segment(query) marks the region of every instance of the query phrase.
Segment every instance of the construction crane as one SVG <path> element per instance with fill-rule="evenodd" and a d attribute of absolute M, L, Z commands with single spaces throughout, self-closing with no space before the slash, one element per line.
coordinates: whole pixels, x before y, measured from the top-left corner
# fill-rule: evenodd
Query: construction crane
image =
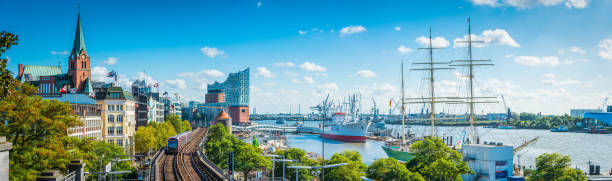
<path fill-rule="evenodd" d="M 608 98 L 608 96 L 606 96 L 602 104 L 601 108 L 602 112 L 606 112 L 606 106 Z"/>

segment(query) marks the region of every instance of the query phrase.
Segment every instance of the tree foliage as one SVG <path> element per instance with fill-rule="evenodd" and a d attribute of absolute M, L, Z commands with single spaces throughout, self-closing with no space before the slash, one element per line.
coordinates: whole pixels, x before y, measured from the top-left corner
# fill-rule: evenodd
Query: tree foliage
<path fill-rule="evenodd" d="M 152 127 L 156 136 L 156 144 L 155 148 L 158 149 L 167 146 L 168 138 L 178 134 L 173 126 L 170 122 L 166 122 L 162 123 L 152 123 L 148 125 L 148 126 Z"/>
<path fill-rule="evenodd" d="M 559 181 L 582 180 L 587 180 L 585 175 L 579 170 L 570 167 L 571 161 L 570 157 L 565 155 L 561 155 L 557 153 L 550 154 L 544 153 L 536 158 L 536 170 L 529 175 L 528 174 L 527 180 L 538 181 Z"/>
<path fill-rule="evenodd" d="M 6 52 L 6 50 L 10 49 L 12 45 L 17 45 L 18 40 L 18 36 L 14 34 L 4 31 L 0 32 L 0 100 L 7 96 L 12 94 L 17 86 L 18 86 L 18 82 L 12 76 L 10 71 L 6 68 L 8 63 L 8 58 L 2 56 L 2 54 Z"/>
<path fill-rule="evenodd" d="M 364 172 L 366 171 L 367 167 L 362 161 L 362 157 L 358 151 L 348 151 L 346 150 L 340 153 L 336 153 L 329 159 L 325 161 L 326 165 L 336 164 L 343 163 L 347 163 L 347 165 L 325 169 L 325 180 L 353 181 L 361 180 L 361 176 L 365 176 Z"/>
<path fill-rule="evenodd" d="M 234 169 L 237 171 L 242 171 L 246 180 L 248 173 L 264 168 L 271 168 L 271 161 L 262 155 L 262 151 L 258 148 L 254 146 L 236 138 L 228 132 L 224 125 L 219 123 L 210 127 L 205 145 L 205 151 L 207 158 L 221 168 L 228 169 L 227 161 L 228 157 L 228 152 L 234 152 Z"/>
<path fill-rule="evenodd" d="M 578 122 L 583 122 L 582 118 L 578 117 L 569 116 L 569 115 L 556 116 L 534 117 L 534 114 L 528 113 L 521 113 L 521 120 L 512 120 L 507 123 L 517 128 L 540 129 L 548 129 L 557 127 L 562 126 L 570 127 L 575 127 Z M 529 116 L 522 116 L 527 115 Z"/>
<path fill-rule="evenodd" d="M 382 158 L 373 162 L 368 168 L 366 172 L 368 178 L 379 181 L 426 181 L 420 174 L 411 172 L 407 169 L 405 165 L 401 164 L 400 162 L 393 158 Z"/>
<path fill-rule="evenodd" d="M 93 157 L 86 165 L 85 171 L 98 172 L 104 169 L 105 165 L 109 163 L 111 159 L 125 159 L 129 157 L 116 157 L 122 155 L 127 155 L 123 147 L 113 144 L 102 141 L 94 141 L 89 143 L 92 145 L 92 149 L 90 152 Z M 135 171 L 135 169 L 131 166 L 131 162 L 128 161 L 118 162 L 114 170 L 123 171 Z M 129 176 L 129 174 L 121 174 L 118 178 L 125 178 Z M 98 180 L 93 178 L 97 178 L 97 175 L 89 175 L 93 180 Z"/>
<path fill-rule="evenodd" d="M 191 126 L 189 122 L 187 121 L 182 121 L 178 115 L 174 114 L 170 114 L 166 116 L 165 121 L 166 122 L 170 122 L 174 128 L 176 133 L 182 133 L 186 131 L 191 131 Z"/>
<path fill-rule="evenodd" d="M 158 139 L 156 139 L 157 135 L 156 134 L 155 135 L 156 131 L 153 126 L 140 126 L 136 131 L 134 138 L 136 152 L 141 153 L 147 153 L 151 151 L 156 149 L 158 144 L 157 143 Z"/>
<path fill-rule="evenodd" d="M 443 181 L 450 180 L 461 180 L 461 174 L 473 173 L 467 165 L 467 163 L 462 160 L 462 155 L 458 152 L 447 147 L 440 138 L 427 138 L 427 139 L 413 143 L 410 147 L 412 153 L 415 157 L 407 162 L 406 165 L 409 170 L 413 172 L 417 172 L 427 180 Z"/>
<path fill-rule="evenodd" d="M 298 148 L 291 148 L 287 150 L 280 150 L 275 152 L 276 155 L 284 155 L 284 159 L 297 160 L 299 163 L 299 165 L 313 166 L 318 164 L 317 160 L 309 159 L 307 156 L 306 151 Z M 299 169 L 299 180 L 312 180 L 314 177 L 310 171 L 306 169 Z M 285 175 L 288 180 L 295 180 L 295 169 L 285 169 L 286 174 Z M 282 162 L 278 162 L 274 165 L 276 177 L 282 176 Z M 285 166 L 293 166 L 297 164 L 296 162 L 287 162 Z"/>

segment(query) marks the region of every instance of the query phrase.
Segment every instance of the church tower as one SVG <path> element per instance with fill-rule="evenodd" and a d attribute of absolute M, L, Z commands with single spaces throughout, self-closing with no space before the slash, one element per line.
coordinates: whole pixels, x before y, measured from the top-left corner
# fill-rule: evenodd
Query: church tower
<path fill-rule="evenodd" d="M 84 39 L 80 17 L 80 13 L 79 12 L 78 17 L 76 31 L 73 48 L 69 57 L 69 74 L 72 79 L 72 83 L 73 87 L 71 88 L 76 88 L 76 92 L 81 93 L 87 90 L 83 90 L 87 88 L 86 86 L 89 82 L 91 77 L 90 58 L 86 51 Z"/>

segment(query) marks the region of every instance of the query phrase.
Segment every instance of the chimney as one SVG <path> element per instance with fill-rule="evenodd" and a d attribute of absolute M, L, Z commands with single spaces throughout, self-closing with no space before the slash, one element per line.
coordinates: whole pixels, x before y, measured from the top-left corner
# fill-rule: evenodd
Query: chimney
<path fill-rule="evenodd" d="M 18 77 L 21 78 L 23 74 L 24 70 L 23 64 L 19 64 L 18 67 L 19 65 L 18 72 Z"/>

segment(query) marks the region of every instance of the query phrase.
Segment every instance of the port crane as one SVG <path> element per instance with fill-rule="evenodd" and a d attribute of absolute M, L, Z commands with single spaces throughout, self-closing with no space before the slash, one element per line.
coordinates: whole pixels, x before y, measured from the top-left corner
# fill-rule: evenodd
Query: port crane
<path fill-rule="evenodd" d="M 324 101 L 323 101 L 319 104 L 315 106 L 309 108 L 316 111 L 321 115 L 324 117 L 327 117 L 329 114 L 329 112 L 333 104 L 333 100 L 331 100 L 329 99 L 330 95 L 328 94 Z"/>

